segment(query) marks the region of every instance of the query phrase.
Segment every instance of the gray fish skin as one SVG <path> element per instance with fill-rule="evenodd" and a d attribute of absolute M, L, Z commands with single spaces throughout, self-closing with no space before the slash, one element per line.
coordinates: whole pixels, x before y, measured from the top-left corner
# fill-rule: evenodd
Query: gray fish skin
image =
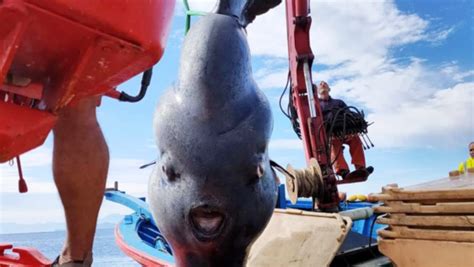
<path fill-rule="evenodd" d="M 154 125 L 160 156 L 149 182 L 148 201 L 158 227 L 172 247 L 177 266 L 244 266 L 248 247 L 264 229 L 270 218 L 276 203 L 278 182 L 275 174 L 270 166 L 267 148 L 272 129 L 272 116 L 267 99 L 257 86 L 252 75 L 249 49 L 244 29 L 238 19 L 228 15 L 212 14 L 201 19 L 192 27 L 185 40 L 182 52 L 178 82 L 161 99 L 155 114 Z"/>

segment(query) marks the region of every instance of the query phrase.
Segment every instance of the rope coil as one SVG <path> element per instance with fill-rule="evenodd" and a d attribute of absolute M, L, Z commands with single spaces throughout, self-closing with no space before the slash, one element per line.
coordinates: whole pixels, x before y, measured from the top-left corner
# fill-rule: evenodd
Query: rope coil
<path fill-rule="evenodd" d="M 318 163 L 313 157 L 310 161 L 309 167 L 304 169 L 295 169 L 290 165 L 287 166 L 285 174 L 286 180 L 287 190 L 291 203 L 295 204 L 300 196 L 306 198 L 313 197 L 317 197 L 322 196 L 324 191 L 323 186 L 322 173 Z"/>

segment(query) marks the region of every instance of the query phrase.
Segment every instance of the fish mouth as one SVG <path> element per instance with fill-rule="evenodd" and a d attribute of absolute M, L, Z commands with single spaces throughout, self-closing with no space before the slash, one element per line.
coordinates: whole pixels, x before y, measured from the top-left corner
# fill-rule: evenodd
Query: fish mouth
<path fill-rule="evenodd" d="M 207 242 L 211 241 L 215 239 L 222 233 L 225 223 L 225 216 L 223 212 L 219 209 L 208 205 L 203 205 L 191 209 L 189 215 L 190 219 L 190 223 L 194 234 L 197 239 L 203 242 Z"/>

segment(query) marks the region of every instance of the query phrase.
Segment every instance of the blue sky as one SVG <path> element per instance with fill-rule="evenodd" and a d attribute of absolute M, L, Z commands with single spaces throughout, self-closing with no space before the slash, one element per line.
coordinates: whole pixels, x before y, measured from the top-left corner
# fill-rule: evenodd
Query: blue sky
<path fill-rule="evenodd" d="M 362 108 L 374 124 L 368 130 L 376 148 L 366 151 L 367 162 L 376 168 L 368 182 L 341 187 L 342 191 L 353 193 L 377 192 L 384 184 L 397 183 L 403 186 L 443 177 L 468 155 L 467 144 L 474 139 L 474 7 L 473 1 L 406 1 L 311 1 L 313 21 L 311 38 L 316 64 L 313 68 L 315 81 L 325 80 L 329 82 L 334 97 L 341 98 L 347 103 Z M 138 104 L 119 103 L 105 97 L 98 111 L 99 119 L 111 151 L 111 162 L 108 183 L 118 180 L 121 188 L 135 195 L 145 195 L 147 182 L 151 169 L 139 170 L 137 166 L 152 161 L 158 156 L 153 134 L 152 119 L 156 104 L 163 93 L 176 80 L 184 29 L 184 18 L 181 4 L 178 3 L 164 56 L 155 68 L 153 80 L 146 98 Z M 305 163 L 301 142 L 292 131 L 290 123 L 279 111 L 278 99 L 285 84 L 287 71 L 287 53 L 284 9 L 282 4 L 248 27 L 249 42 L 253 56 L 254 78 L 270 100 L 274 116 L 274 129 L 270 146 L 270 156 L 280 163 L 303 167 Z M 0 165 L 0 222 L 34 223 L 63 221 L 63 215 L 51 176 L 52 135 L 43 146 L 23 156 L 24 171 L 31 191 L 25 195 L 18 194 L 16 168 L 4 164 Z M 116 213 L 127 214 L 127 210 L 114 204 L 104 202 L 100 217 Z M 140 78 L 136 77 L 120 86 L 121 90 L 134 93 L 139 87 Z M 212 10 L 215 1 L 189 1 L 197 10 Z"/>

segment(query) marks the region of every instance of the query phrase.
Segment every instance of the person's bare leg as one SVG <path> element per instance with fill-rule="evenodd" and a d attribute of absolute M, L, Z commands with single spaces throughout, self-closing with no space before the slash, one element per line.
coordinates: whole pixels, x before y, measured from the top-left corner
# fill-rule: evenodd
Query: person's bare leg
<path fill-rule="evenodd" d="M 54 129 L 53 172 L 55 181 L 65 212 L 67 227 L 67 238 L 60 259 L 60 263 L 83 260 L 91 253 L 99 209 L 103 198 L 109 162 L 109 152 L 103 135 L 96 117 L 97 98 L 93 97 L 82 101 L 74 106 L 66 108 L 60 112 L 57 124 Z"/>

